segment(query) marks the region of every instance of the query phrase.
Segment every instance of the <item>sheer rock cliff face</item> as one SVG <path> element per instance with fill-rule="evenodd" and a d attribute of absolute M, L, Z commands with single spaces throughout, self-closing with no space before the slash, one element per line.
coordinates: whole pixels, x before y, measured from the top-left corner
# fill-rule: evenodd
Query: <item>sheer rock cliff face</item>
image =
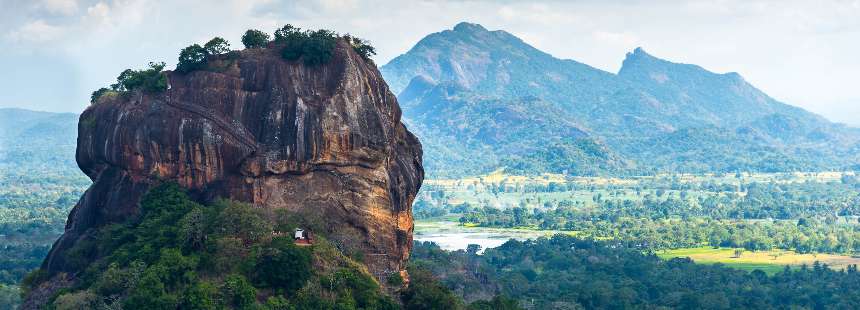
<path fill-rule="evenodd" d="M 276 49 L 250 49 L 239 52 L 238 57 L 221 56 L 209 62 L 210 69 L 184 74 L 167 72 L 170 88 L 162 94 L 149 95 L 139 93 L 107 99 L 89 108 L 81 115 L 77 152 L 78 165 L 94 182 L 71 213 L 65 233 L 55 244 L 42 267 L 50 274 L 75 273 L 64 259 L 67 251 L 79 240 L 103 225 L 124 221 L 137 214 L 140 197 L 158 180 L 172 180 L 189 189 L 193 196 L 202 201 L 223 197 L 248 202 L 259 208 L 284 209 L 321 221 L 327 231 L 322 232 L 344 249 L 362 251 L 370 270 L 378 275 L 402 270 L 411 248 L 413 227 L 411 204 L 423 180 L 421 143 L 401 124 L 401 111 L 396 100 L 374 65 L 360 57 L 344 42 L 339 42 L 332 60 L 326 65 L 310 66 L 282 60 Z"/>

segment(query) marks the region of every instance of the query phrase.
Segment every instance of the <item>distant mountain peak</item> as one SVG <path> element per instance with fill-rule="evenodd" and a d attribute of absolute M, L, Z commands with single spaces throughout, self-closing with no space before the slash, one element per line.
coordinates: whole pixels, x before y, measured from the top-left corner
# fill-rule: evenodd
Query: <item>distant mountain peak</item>
<path fill-rule="evenodd" d="M 489 30 L 478 24 L 465 22 L 460 22 L 451 29 L 431 34 L 422 39 L 406 53 L 395 58 L 381 68 L 392 91 L 398 94 L 404 91 L 414 77 L 422 75 L 438 83 L 445 82 L 453 82 L 468 89 L 497 94 L 507 97 L 519 97 L 555 91 L 545 89 L 545 85 L 567 83 L 577 88 L 589 88 L 583 80 L 599 84 L 609 83 L 606 79 L 612 79 L 611 74 L 575 61 L 558 59 L 530 45 L 511 33 L 501 30 Z M 527 75 L 517 74 L 513 72 L 527 72 Z"/>
<path fill-rule="evenodd" d="M 665 63 L 669 63 L 668 61 L 661 59 L 650 54 L 646 52 L 644 48 L 640 47 L 636 47 L 632 52 L 627 53 L 622 65 L 622 71 L 627 68 L 643 64 L 652 63 L 657 63 L 661 62 Z"/>
<path fill-rule="evenodd" d="M 481 25 L 476 23 L 463 22 L 459 22 L 453 29 L 453 31 L 458 32 L 465 32 L 469 33 L 480 32 L 488 32 L 488 30 Z"/>

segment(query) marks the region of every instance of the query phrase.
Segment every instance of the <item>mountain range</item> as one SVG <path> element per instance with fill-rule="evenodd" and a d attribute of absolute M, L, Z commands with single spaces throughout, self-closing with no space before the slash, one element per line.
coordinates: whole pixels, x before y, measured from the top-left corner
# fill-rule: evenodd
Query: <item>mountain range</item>
<path fill-rule="evenodd" d="M 381 71 L 401 103 L 405 121 L 425 145 L 425 163 L 430 176 L 451 176 L 480 174 L 502 167 L 517 173 L 565 172 L 576 175 L 614 174 L 643 174 L 661 172 L 716 172 L 757 171 L 761 172 L 854 169 L 860 160 L 860 130 L 832 122 L 820 116 L 774 99 L 744 80 L 738 73 L 717 74 L 695 65 L 671 62 L 651 55 L 640 47 L 628 53 L 619 72 L 610 73 L 573 60 L 560 59 L 537 49 L 504 30 L 490 31 L 478 24 L 460 23 L 452 29 L 428 35 L 407 52 L 382 67 Z"/>
<path fill-rule="evenodd" d="M 504 30 L 490 31 L 477 24 L 460 23 L 452 29 L 428 35 L 407 52 L 382 67 L 381 72 L 400 103 L 405 124 L 423 141 L 425 169 L 430 177 L 477 175 L 505 167 L 509 172 L 531 174 L 549 172 L 577 175 L 644 174 L 663 172 L 812 171 L 860 168 L 860 130 L 830 121 L 802 109 L 775 100 L 746 81 L 737 73 L 714 73 L 695 65 L 671 62 L 651 55 L 640 47 L 629 53 L 618 73 L 610 73 L 573 60 L 560 59 L 537 49 Z M 0 109 L 0 165 L 37 164 L 76 171 L 74 159 L 77 115 L 30 111 L 18 109 Z"/>
<path fill-rule="evenodd" d="M 9 171 L 27 167 L 43 166 L 46 170 L 58 169 L 78 173 L 75 164 L 75 152 L 78 115 L 71 113 L 58 113 L 34 111 L 12 108 L 1 108 L 0 113 L 0 168 Z"/>

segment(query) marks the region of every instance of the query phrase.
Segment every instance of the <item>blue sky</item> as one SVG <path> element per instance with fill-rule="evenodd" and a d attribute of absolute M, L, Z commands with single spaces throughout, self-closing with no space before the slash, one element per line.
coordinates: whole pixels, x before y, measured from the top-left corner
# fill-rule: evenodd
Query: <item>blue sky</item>
<path fill-rule="evenodd" d="M 379 53 L 375 58 L 380 65 L 406 51 L 426 34 L 451 28 L 460 21 L 477 22 L 492 30 L 503 29 L 560 58 L 571 58 L 611 72 L 617 72 L 626 53 L 641 45 L 653 55 L 673 61 L 697 64 L 716 72 L 738 71 L 749 81 L 777 99 L 802 107 L 837 121 L 860 125 L 860 90 L 857 75 L 860 69 L 860 0 L 806 1 L 721 0 L 717 1 L 596 1 L 465 1 L 243 0 L 0 0 L 0 67 L 5 71 L 0 77 L 0 107 L 20 107 L 38 110 L 78 112 L 84 109 L 93 90 L 111 83 L 124 68 L 142 68 L 150 61 L 164 61 L 172 66 L 180 49 L 193 43 L 201 43 L 216 35 L 227 38 L 238 49 L 240 34 L 250 27 L 270 31 L 287 22 L 304 28 L 327 28 L 371 39 Z"/>

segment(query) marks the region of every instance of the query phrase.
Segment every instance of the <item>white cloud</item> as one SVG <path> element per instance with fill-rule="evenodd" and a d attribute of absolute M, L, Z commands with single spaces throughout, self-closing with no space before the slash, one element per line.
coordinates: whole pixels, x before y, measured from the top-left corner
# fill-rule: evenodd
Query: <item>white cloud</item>
<path fill-rule="evenodd" d="M 13 42 L 34 43 L 42 43 L 52 41 L 60 37 L 64 30 L 60 27 L 54 26 L 47 23 L 43 20 L 36 20 L 25 24 L 19 28 L 8 33 L 7 35 Z"/>
<path fill-rule="evenodd" d="M 596 31 L 592 33 L 594 38 L 600 41 L 610 44 L 615 45 L 619 45 L 625 47 L 637 46 L 640 42 L 638 38 L 633 34 L 629 32 L 618 32 L 600 31 Z"/>
<path fill-rule="evenodd" d="M 77 0 L 42 0 L 41 5 L 44 9 L 51 13 L 65 15 L 71 15 L 77 12 L 78 8 L 78 4 Z"/>

